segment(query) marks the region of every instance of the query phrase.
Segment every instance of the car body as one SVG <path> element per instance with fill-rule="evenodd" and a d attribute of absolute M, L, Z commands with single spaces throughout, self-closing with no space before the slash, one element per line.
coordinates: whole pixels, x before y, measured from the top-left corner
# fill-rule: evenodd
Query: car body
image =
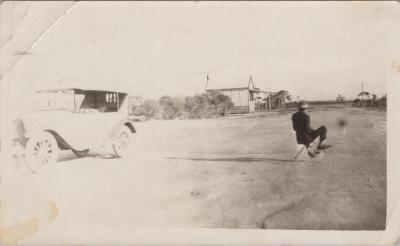
<path fill-rule="evenodd" d="M 31 113 L 15 120 L 14 124 L 15 128 L 15 132 L 14 143 L 22 145 L 25 149 L 27 158 L 34 158 L 39 155 L 46 156 L 46 152 L 52 155 L 58 154 L 58 150 L 71 150 L 78 156 L 86 155 L 91 147 L 108 145 L 112 145 L 117 156 L 123 157 L 124 151 L 121 147 L 121 134 L 127 134 L 129 138 L 125 144 L 129 144 L 132 134 L 136 132 L 132 122 L 128 118 L 128 93 L 119 91 L 73 88 L 63 88 L 57 89 L 37 90 L 33 104 L 36 109 Z M 37 151 L 39 147 L 51 143 L 56 144 L 58 149 L 46 150 L 42 150 L 43 153 L 30 153 Z M 49 160 L 43 162 L 54 162 L 54 156 Z"/>

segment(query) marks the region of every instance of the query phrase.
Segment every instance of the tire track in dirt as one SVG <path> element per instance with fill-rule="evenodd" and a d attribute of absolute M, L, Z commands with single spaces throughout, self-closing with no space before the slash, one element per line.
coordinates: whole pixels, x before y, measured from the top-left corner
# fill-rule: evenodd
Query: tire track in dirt
<path fill-rule="evenodd" d="M 256 222 L 257 227 L 261 229 L 269 229 L 269 225 L 271 221 L 276 215 L 288 212 L 288 211 L 296 209 L 301 209 L 311 202 L 311 200 L 316 196 L 316 192 L 310 196 L 306 196 L 298 200 L 293 201 L 287 204 L 267 215 L 262 219 L 260 221 Z"/>

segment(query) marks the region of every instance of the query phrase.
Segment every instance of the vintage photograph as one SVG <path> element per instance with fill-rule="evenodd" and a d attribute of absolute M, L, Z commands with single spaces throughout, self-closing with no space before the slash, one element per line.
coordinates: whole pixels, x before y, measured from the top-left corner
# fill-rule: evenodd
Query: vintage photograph
<path fill-rule="evenodd" d="M 208 229 L 385 231 L 387 222 L 387 77 L 400 66 L 394 55 L 400 48 L 400 5 L 398 1 L 375 2 L 245 2 L 81 2 L 77 1 L 43 2 L 2 1 L 0 5 L 1 21 L 1 117 L 0 244 L 10 245 L 60 241 L 60 237 L 79 240 L 68 228 L 175 228 Z"/>

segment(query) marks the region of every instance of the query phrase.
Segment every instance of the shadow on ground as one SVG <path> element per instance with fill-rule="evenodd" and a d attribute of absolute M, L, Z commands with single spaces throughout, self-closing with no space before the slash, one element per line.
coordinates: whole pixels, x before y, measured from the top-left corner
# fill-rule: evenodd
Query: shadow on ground
<path fill-rule="evenodd" d="M 225 158 L 193 158 L 173 157 L 166 157 L 167 159 L 178 160 L 200 161 L 219 162 L 278 162 L 282 164 L 296 163 L 305 162 L 302 160 L 287 159 L 269 158 L 245 157 Z M 273 163 L 267 163 L 270 164 L 275 164 Z"/>
<path fill-rule="evenodd" d="M 118 157 L 112 154 L 106 153 L 90 153 L 87 155 L 82 157 L 78 157 L 75 155 L 71 153 L 72 154 L 68 154 L 60 155 L 58 162 L 64 162 L 79 159 L 87 158 L 104 159 L 117 159 Z"/>

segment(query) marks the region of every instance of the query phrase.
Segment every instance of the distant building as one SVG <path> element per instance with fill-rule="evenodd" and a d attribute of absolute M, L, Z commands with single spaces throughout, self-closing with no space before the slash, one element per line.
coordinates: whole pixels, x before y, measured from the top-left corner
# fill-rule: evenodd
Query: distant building
<path fill-rule="evenodd" d="M 233 87 L 220 87 L 215 83 L 207 83 L 206 92 L 218 91 L 225 95 L 229 97 L 234 105 L 229 113 L 253 113 L 257 110 L 258 111 L 265 111 L 267 102 L 266 98 L 268 93 L 259 89 L 255 87 L 251 75 L 247 84 L 243 83 Z M 257 101 L 258 107 L 255 106 Z"/>

